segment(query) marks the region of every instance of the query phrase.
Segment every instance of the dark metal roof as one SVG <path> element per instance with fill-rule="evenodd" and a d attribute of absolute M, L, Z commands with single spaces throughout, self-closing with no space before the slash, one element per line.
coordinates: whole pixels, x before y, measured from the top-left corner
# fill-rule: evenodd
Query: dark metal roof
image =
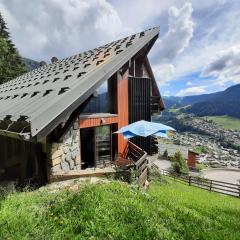
<path fill-rule="evenodd" d="M 159 33 L 159 28 L 153 28 L 143 32 L 118 40 L 92 50 L 84 52 L 51 64 L 43 66 L 19 77 L 9 82 L 0 85 L 0 132 L 14 132 L 25 135 L 29 133 L 29 137 L 37 136 L 40 132 L 58 118 L 58 125 L 63 119 L 68 117 L 70 112 L 75 110 L 78 106 L 86 100 L 101 83 L 109 78 L 138 52 L 148 44 L 151 40 L 156 39 Z"/>

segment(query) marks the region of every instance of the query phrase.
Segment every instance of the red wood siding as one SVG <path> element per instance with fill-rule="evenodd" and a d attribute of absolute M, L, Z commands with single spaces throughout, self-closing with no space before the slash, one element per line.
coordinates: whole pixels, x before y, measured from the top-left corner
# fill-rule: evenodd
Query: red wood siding
<path fill-rule="evenodd" d="M 187 165 L 190 167 L 196 167 L 197 157 L 199 155 L 193 152 L 189 151 L 188 154 Z"/>
<path fill-rule="evenodd" d="M 118 75 L 117 93 L 118 117 L 119 117 L 118 122 L 118 129 L 119 129 L 124 126 L 128 125 L 128 118 L 129 120 L 128 111 L 128 70 L 124 75 L 122 78 L 121 75 Z M 128 141 L 123 138 L 122 134 L 118 134 L 118 151 L 119 153 L 123 153 Z"/>
<path fill-rule="evenodd" d="M 116 116 L 114 117 L 96 117 L 92 118 L 80 119 L 79 123 L 79 127 L 82 128 L 96 127 L 98 126 L 111 124 L 119 122 L 118 121 L 118 117 Z M 102 124 L 101 121 L 101 120 L 103 120 Z"/>

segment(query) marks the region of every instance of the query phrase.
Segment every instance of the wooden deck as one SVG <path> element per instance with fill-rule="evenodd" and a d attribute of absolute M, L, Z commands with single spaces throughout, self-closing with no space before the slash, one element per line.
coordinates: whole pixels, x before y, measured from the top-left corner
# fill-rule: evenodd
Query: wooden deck
<path fill-rule="evenodd" d="M 136 172 L 136 177 L 137 183 L 141 186 L 143 186 L 147 179 L 148 175 L 148 166 L 147 153 L 137 146 L 129 141 L 125 149 L 124 154 L 119 155 L 116 160 L 112 162 L 111 166 L 102 168 L 90 168 L 83 170 L 74 170 L 69 173 L 67 173 L 63 172 L 56 175 L 51 175 L 49 179 L 49 182 L 54 182 L 67 180 L 76 178 L 93 177 L 103 177 L 107 175 L 112 173 L 116 173 L 117 170 L 125 171 L 126 169 L 133 168 Z"/>

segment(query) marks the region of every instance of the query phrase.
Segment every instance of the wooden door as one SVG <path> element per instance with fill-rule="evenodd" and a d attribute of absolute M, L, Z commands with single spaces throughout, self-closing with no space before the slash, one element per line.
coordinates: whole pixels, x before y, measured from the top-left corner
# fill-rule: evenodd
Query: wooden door
<path fill-rule="evenodd" d="M 111 141 L 111 126 L 109 125 L 104 125 L 106 126 L 96 127 L 95 130 L 95 167 L 103 168 L 111 165 L 112 154 Z"/>

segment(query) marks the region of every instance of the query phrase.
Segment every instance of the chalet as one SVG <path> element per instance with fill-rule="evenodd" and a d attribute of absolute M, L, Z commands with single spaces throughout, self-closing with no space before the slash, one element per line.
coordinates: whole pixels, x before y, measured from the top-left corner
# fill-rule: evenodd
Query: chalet
<path fill-rule="evenodd" d="M 125 152 L 129 142 L 120 135 L 112 134 L 116 130 L 128 124 L 142 119 L 150 121 L 152 114 L 161 112 L 164 107 L 147 55 L 158 37 L 160 28 L 152 28 L 137 34 L 115 41 L 94 49 L 60 60 L 52 58 L 52 64 L 44 64 L 40 67 L 0 86 L 0 179 L 15 179 L 36 178 L 41 180 L 46 179 L 51 180 L 58 176 L 84 173 L 89 169 L 95 170 L 108 167 Z M 137 137 L 131 140 L 135 145 L 149 153 L 155 151 L 152 137 L 144 138 Z"/>

